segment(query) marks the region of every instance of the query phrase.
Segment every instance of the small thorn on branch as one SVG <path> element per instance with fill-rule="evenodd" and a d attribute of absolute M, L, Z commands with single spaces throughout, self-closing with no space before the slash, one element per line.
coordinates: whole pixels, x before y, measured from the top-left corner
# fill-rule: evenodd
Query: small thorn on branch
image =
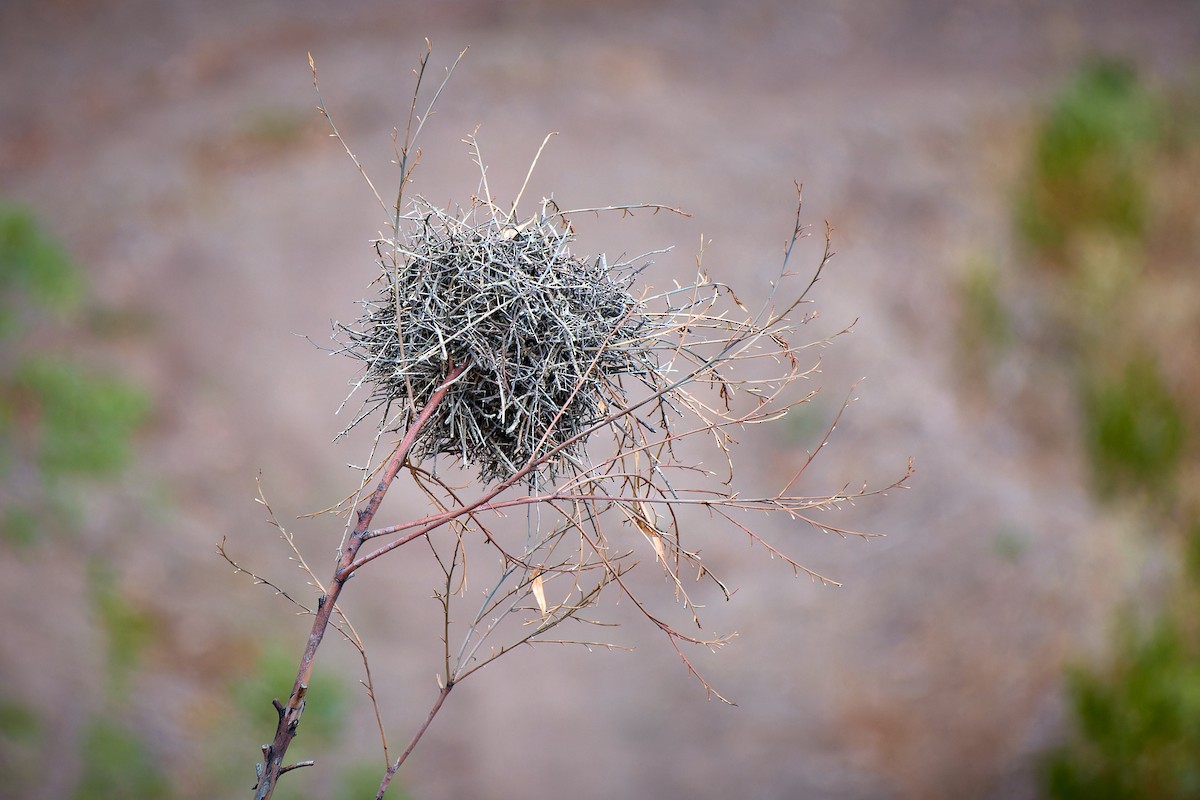
<path fill-rule="evenodd" d="M 290 765 L 281 767 L 280 771 L 280 775 L 296 769 L 312 766 L 315 764 L 315 760 L 306 760 Z"/>
<path fill-rule="evenodd" d="M 280 702 L 277 698 L 272 700 L 272 704 L 280 718 L 284 717 L 285 712 L 285 708 Z M 264 745 L 264 749 L 268 746 Z"/>

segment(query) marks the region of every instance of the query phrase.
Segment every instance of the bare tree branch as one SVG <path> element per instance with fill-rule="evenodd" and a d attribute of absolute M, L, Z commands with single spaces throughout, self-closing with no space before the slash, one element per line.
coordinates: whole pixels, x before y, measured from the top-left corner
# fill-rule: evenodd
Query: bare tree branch
<path fill-rule="evenodd" d="M 552 644 L 622 648 L 593 634 L 608 631 L 599 602 L 611 593 L 623 598 L 673 646 L 686 670 L 710 696 L 730 703 L 701 673 L 690 654 L 695 647 L 718 649 L 736 635 L 685 634 L 667 618 L 676 613 L 701 632 L 704 592 L 734 593 L 704 563 L 697 540 L 733 532 L 813 581 L 836 586 L 838 581 L 810 569 L 761 532 L 750 515 L 773 515 L 828 534 L 870 541 L 876 534 L 828 524 L 818 514 L 904 486 L 912 474 L 911 461 L 902 476 L 881 488 L 800 493 L 799 486 L 853 399 L 853 388 L 820 439 L 776 493 L 736 489 L 738 436 L 795 414 L 818 393 L 805 385 L 821 364 L 810 351 L 847 332 L 807 341 L 800 330 L 818 314 L 801 310 L 834 255 L 827 222 L 822 256 L 799 290 L 792 261 L 797 243 L 809 233 L 801 221 L 802 189 L 797 182 L 795 218 L 777 275 L 761 304 L 752 312 L 729 285 L 710 280 L 701 268 L 702 240 L 693 283 L 657 291 L 637 286 L 657 252 L 610 264 L 604 254 L 585 258 L 573 253 L 576 217 L 592 213 L 685 212 L 663 204 L 635 203 L 562 210 L 552 198 L 543 198 L 534 214 L 522 218 L 517 210 L 552 133 L 542 142 L 511 204 L 494 199 L 476 134 L 464 139 L 479 170 L 479 187 L 466 207 L 443 208 L 404 193 L 421 155 L 415 144 L 464 50 L 452 64 L 421 115 L 416 110 L 432 47 L 426 42 L 403 134 L 392 132 L 400 180 L 394 207 L 389 210 L 333 123 L 317 88 L 318 108 L 389 216 L 390 234 L 376 241 L 378 295 L 363 302 L 363 315 L 355 324 L 337 324 L 338 352 L 358 358 L 364 371 L 351 392 L 367 394 L 348 429 L 375 416 L 378 425 L 358 489 L 322 513 L 348 514 L 331 579 L 320 582 L 260 493 L 271 520 L 320 596 L 313 610 L 227 556 L 223 540 L 217 551 L 237 570 L 270 587 L 314 618 L 288 702 L 274 702 L 280 717 L 273 742 L 264 746 L 255 798 L 269 799 L 283 773 L 305 764 L 282 764 L 302 716 L 315 656 L 331 624 L 359 651 L 387 765 L 376 797 L 380 798 L 426 732 L 455 685 L 521 645 Z M 433 595 L 442 615 L 439 692 L 404 751 L 392 761 L 365 645 L 337 602 L 355 573 L 419 538 L 427 543 L 438 569 Z M 404 468 L 431 508 L 404 521 L 373 526 L 382 501 Z M 665 615 L 626 578 L 649 552 L 682 610 Z M 478 472 L 457 486 L 438 471 L 442 462 Z M 518 509 L 526 512 L 524 541 L 502 522 Z M 703 510 L 715 524 L 693 532 L 687 520 Z M 692 576 L 712 582 L 695 590 L 684 581 Z M 400 433 L 394 449 L 383 442 Z"/>

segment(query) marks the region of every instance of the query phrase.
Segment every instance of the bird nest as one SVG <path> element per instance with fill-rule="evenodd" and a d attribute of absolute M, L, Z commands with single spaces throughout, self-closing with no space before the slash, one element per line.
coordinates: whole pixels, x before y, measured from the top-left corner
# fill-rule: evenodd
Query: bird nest
<path fill-rule="evenodd" d="M 456 366 L 464 366 L 410 450 L 410 462 L 447 454 L 477 469 L 483 482 L 508 479 L 532 463 L 541 463 L 522 477 L 525 481 L 552 480 L 564 467 L 573 472 L 589 433 L 625 401 L 624 380 L 632 377 L 654 386 L 659 372 L 652 348 L 657 324 L 630 290 L 635 271 L 630 263 L 608 265 L 604 256 L 586 259 L 572 254 L 573 228 L 551 201 L 543 201 L 540 213 L 519 225 L 487 203 L 449 212 L 417 197 L 391 238 L 378 240 L 381 291 L 373 300 L 363 301 L 364 315 L 352 326 L 342 325 L 344 351 L 366 365 L 361 382 L 371 387 L 367 409 L 385 408 L 387 420 L 400 413 L 396 428 L 406 427 Z"/>

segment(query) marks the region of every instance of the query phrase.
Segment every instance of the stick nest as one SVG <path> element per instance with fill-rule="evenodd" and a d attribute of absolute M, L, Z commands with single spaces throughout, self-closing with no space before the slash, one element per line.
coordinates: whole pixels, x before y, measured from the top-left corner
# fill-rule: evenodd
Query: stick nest
<path fill-rule="evenodd" d="M 624 402 L 623 378 L 630 375 L 652 385 L 658 382 L 653 346 L 656 324 L 629 290 L 635 272 L 628 263 L 609 266 L 603 256 L 589 259 L 572 255 L 573 229 L 551 201 L 543 201 L 541 213 L 518 226 L 491 206 L 479 205 L 452 213 L 417 198 L 393 238 L 378 240 L 381 291 L 374 300 L 363 301 L 364 314 L 354 326 L 338 325 L 345 335 L 343 351 L 366 364 L 362 382 L 371 386 L 368 409 L 400 410 L 399 429 L 408 425 L 455 365 L 467 365 L 410 450 L 410 462 L 447 454 L 477 468 L 483 482 L 503 480 L 557 448 L 564 448 L 523 479 L 530 483 L 553 478 L 565 467 L 574 473 L 588 431 Z"/>

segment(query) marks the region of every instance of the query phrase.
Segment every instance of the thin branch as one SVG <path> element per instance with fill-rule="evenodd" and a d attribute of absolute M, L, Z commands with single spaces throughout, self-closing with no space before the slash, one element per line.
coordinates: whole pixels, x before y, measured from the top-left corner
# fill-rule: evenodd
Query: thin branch
<path fill-rule="evenodd" d="M 539 147 L 535 156 L 529 167 L 524 180 L 512 203 L 508 216 L 509 221 L 515 221 L 517 208 L 531 177 L 544 149 L 552 137 L 559 134 L 556 132 L 550 132 L 545 138 Z"/>
<path fill-rule="evenodd" d="M 441 689 L 433 705 L 424 722 L 418 730 L 403 753 L 399 756 L 395 762 L 389 766 L 377 792 L 376 800 L 382 799 L 393 777 L 415 748 L 435 718 L 454 686 L 454 683 L 446 683 Z"/>
<path fill-rule="evenodd" d="M 313 81 L 314 90 L 317 96 L 318 102 L 317 108 L 329 124 L 332 131 L 332 135 L 339 142 L 358 170 L 386 214 L 390 211 L 388 207 L 379 194 L 370 178 L 361 164 L 339 132 L 321 96 L 315 62 L 311 52 L 308 52 L 308 59 Z"/>
<path fill-rule="evenodd" d="M 256 788 L 255 800 L 270 800 L 283 769 L 283 760 L 299 725 L 317 651 L 323 639 L 339 596 L 351 572 L 343 572 L 353 560 L 363 541 L 362 534 L 369 529 L 372 520 L 397 473 L 403 464 L 421 429 L 432 416 L 437 407 L 444 399 L 451 384 L 467 368 L 465 363 L 450 368 L 442 385 L 430 398 L 394 452 L 375 491 L 363 508 L 358 511 L 358 522 L 340 557 L 327 591 L 320 597 L 312 626 L 288 703 L 279 707 L 279 720 L 273 743 L 264 746 L 264 761 L 259 765 L 260 775 Z"/>

